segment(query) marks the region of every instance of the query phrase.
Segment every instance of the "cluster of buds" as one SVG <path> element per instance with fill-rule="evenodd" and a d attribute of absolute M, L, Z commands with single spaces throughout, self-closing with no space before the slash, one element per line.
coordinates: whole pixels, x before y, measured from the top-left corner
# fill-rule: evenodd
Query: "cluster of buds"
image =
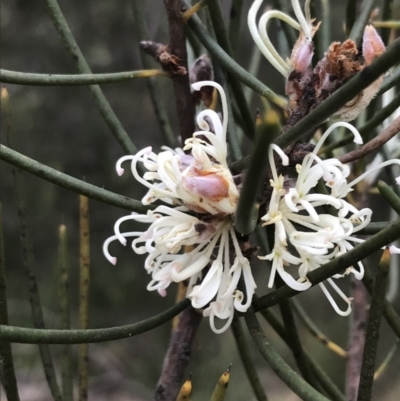
<path fill-rule="evenodd" d="M 264 55 L 271 63 L 286 79 L 286 93 L 289 99 L 289 119 L 286 127 L 290 127 L 338 89 L 353 76 L 371 63 L 377 57 L 385 51 L 385 46 L 372 24 L 365 28 L 362 44 L 362 53 L 358 50 L 357 45 L 353 40 L 349 39 L 342 43 L 338 42 L 331 43 L 322 60 L 321 59 L 313 69 L 312 62 L 314 47 L 312 39 L 320 24 L 314 25 L 310 10 L 310 0 L 306 0 L 304 14 L 299 4 L 299 0 L 292 0 L 292 5 L 297 21 L 280 11 L 275 10 L 267 11 L 260 19 L 257 28 L 256 17 L 263 0 L 255 0 L 248 14 L 248 25 L 254 40 Z M 275 49 L 268 36 L 267 29 L 267 23 L 272 18 L 277 18 L 287 23 L 294 28 L 300 31 L 298 39 L 294 46 L 289 60 L 284 60 Z M 365 109 L 376 94 L 383 80 L 383 75 L 329 118 L 333 121 L 352 121 Z"/>
<path fill-rule="evenodd" d="M 235 310 L 245 312 L 249 307 L 256 287 L 251 270 L 249 260 L 244 256 L 233 226 L 233 215 L 236 209 L 239 193 L 227 164 L 227 145 L 226 141 L 227 121 L 227 104 L 225 94 L 220 85 L 210 81 L 204 81 L 191 85 L 197 91 L 206 86 L 215 87 L 219 92 L 222 105 L 223 117 L 222 121 L 215 111 L 207 109 L 197 115 L 197 123 L 201 130 L 193 134 L 192 138 L 186 140 L 184 149 L 165 149 L 156 155 L 149 146 L 135 155 L 122 157 L 117 163 L 116 169 L 119 176 L 125 172 L 121 165 L 127 161 L 131 161 L 131 169 L 134 179 L 150 189 L 141 201 L 147 205 L 159 200 L 165 204 L 143 215 L 133 213 L 118 220 L 114 227 L 115 235 L 106 240 L 103 247 L 104 254 L 111 263 L 116 264 L 116 258 L 111 255 L 108 250 L 110 243 L 117 240 L 125 246 L 129 237 L 134 237 L 132 248 L 136 254 L 148 254 L 145 263 L 145 269 L 152 277 L 147 290 L 157 290 L 162 296 L 166 296 L 166 290 L 171 283 L 189 280 L 187 294 L 194 308 L 205 308 L 203 314 L 210 317 L 211 328 L 216 332 L 223 332 L 230 326 Z M 144 232 L 120 232 L 120 224 L 129 220 L 150 224 Z M 148 171 L 141 177 L 136 166 L 139 161 Z M 243 277 L 246 294 L 237 289 L 239 278 Z M 215 317 L 225 322 L 222 327 L 216 328 Z M 190 151 L 189 155 L 183 151 Z"/>

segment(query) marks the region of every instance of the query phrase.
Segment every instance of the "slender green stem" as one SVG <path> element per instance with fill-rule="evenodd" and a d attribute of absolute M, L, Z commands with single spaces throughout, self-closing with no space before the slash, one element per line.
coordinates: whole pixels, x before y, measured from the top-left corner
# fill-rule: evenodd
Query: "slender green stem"
<path fill-rule="evenodd" d="M 247 69 L 252 76 L 257 76 L 262 58 L 262 54 L 255 43 L 252 46 L 251 54 Z M 254 93 L 247 85 L 244 89 L 244 93 L 245 97 L 247 103 L 250 104 L 252 97 Z M 266 99 L 264 101 L 268 102 Z"/>
<path fill-rule="evenodd" d="M 230 150 L 230 155 L 232 158 L 232 160 L 238 160 L 242 158 L 242 153 L 235 123 L 234 118 L 232 106 L 231 97 L 229 93 L 226 81 L 226 75 L 220 66 L 218 62 L 213 62 L 214 66 L 215 81 L 220 84 L 223 88 L 226 94 L 228 118 L 227 133 L 227 139 L 229 144 Z M 226 116 L 223 117 L 226 118 Z"/>
<path fill-rule="evenodd" d="M 390 254 L 389 249 L 385 249 L 380 261 L 376 277 L 372 295 L 368 321 L 366 332 L 366 338 L 363 357 L 358 394 L 358 401 L 370 401 L 372 397 L 372 390 L 373 386 L 375 365 L 377 353 L 380 330 L 381 322 L 381 318 L 383 313 L 386 291 L 389 277 L 390 263 Z"/>
<path fill-rule="evenodd" d="M 321 394 L 311 386 L 303 379 L 287 364 L 270 344 L 268 339 L 263 332 L 252 307 L 251 306 L 245 315 L 245 320 L 251 336 L 262 356 L 282 381 L 296 394 L 303 400 L 308 401 L 329 401 L 326 397 Z"/>
<path fill-rule="evenodd" d="M 283 21 L 279 19 L 279 22 L 285 35 L 289 48 L 292 49 L 297 39 L 297 33 L 293 28 Z M 285 0 L 272 0 L 273 5 L 275 9 L 279 10 L 288 15 L 290 15 L 290 11 L 288 6 L 288 2 Z"/>
<path fill-rule="evenodd" d="M 346 3 L 346 13 L 345 24 L 346 34 L 349 38 L 350 32 L 351 32 L 353 27 L 356 20 L 357 10 L 357 4 L 358 2 L 354 0 L 347 0 Z"/>
<path fill-rule="evenodd" d="M 370 235 L 375 234 L 383 229 L 387 226 L 387 222 L 375 222 L 368 224 L 365 228 L 359 231 L 358 232 L 359 235 Z"/>
<path fill-rule="evenodd" d="M 374 380 L 376 380 L 380 378 L 388 366 L 393 360 L 400 345 L 400 340 L 396 339 L 395 343 L 393 345 L 390 349 L 388 353 L 383 361 L 375 372 L 374 375 Z"/>
<path fill-rule="evenodd" d="M 204 52 L 204 48 L 203 47 L 197 38 L 191 30 L 186 27 L 185 26 L 186 29 L 185 30 L 187 37 L 189 43 L 193 51 L 194 56 L 196 59 L 201 56 Z"/>
<path fill-rule="evenodd" d="M 318 383 L 315 379 L 313 375 L 309 364 L 307 359 L 306 359 L 304 351 L 297 328 L 296 322 L 293 313 L 290 302 L 290 300 L 283 300 L 279 305 L 283 322 L 285 327 L 286 332 L 290 346 L 297 365 L 304 379 L 312 386 L 318 390 Z"/>
<path fill-rule="evenodd" d="M 307 314 L 303 307 L 302 307 L 295 297 L 292 301 L 294 311 L 300 319 L 304 325 L 314 338 L 315 338 L 328 348 L 330 350 L 341 357 L 345 359 L 347 358 L 347 352 L 341 347 L 337 344 L 330 340 L 319 328 L 312 320 Z"/>
<path fill-rule="evenodd" d="M 267 397 L 259 378 L 257 370 L 252 360 L 250 352 L 249 346 L 246 340 L 246 335 L 238 318 L 234 318 L 231 326 L 242 363 L 246 373 L 248 379 L 250 383 L 257 401 L 267 401 Z"/>
<path fill-rule="evenodd" d="M 268 99 L 281 108 L 285 108 L 287 104 L 286 100 L 275 93 L 257 79 L 251 75 L 233 60 L 229 56 L 212 38 L 200 20 L 196 15 L 193 15 L 188 22 L 188 26 L 196 35 L 205 48 L 217 59 L 218 59 L 222 66 L 237 79 L 247 86 L 254 90 L 255 92 Z"/>
<path fill-rule="evenodd" d="M 27 216 L 28 213 L 26 201 L 27 197 L 25 183 L 23 174 L 19 169 L 13 168 L 11 170 L 13 178 L 15 200 L 19 221 L 23 263 L 27 281 L 32 318 L 34 326 L 39 329 L 44 329 L 45 325 L 35 270 L 35 261 L 32 238 Z M 44 373 L 51 393 L 55 401 L 62 401 L 61 393 L 58 384 L 52 358 L 48 344 L 42 344 L 38 346 Z M 7 91 L 3 88 L 1 96 L 6 117 L 6 140 L 11 146 L 13 142 L 11 114 L 11 108 Z"/>
<path fill-rule="evenodd" d="M 58 261 L 59 289 L 59 299 L 61 318 L 61 329 L 66 330 L 70 330 L 70 313 L 69 290 L 69 277 L 68 260 L 67 237 L 67 233 L 66 226 L 62 224 L 59 228 L 59 238 Z M 61 367 L 62 387 L 64 401 L 73 401 L 73 387 L 72 364 L 71 346 L 67 344 L 62 347 Z"/>
<path fill-rule="evenodd" d="M 390 30 L 393 29 L 400 29 L 400 21 L 398 20 L 392 20 L 378 21 L 374 20 L 373 23 L 373 25 L 377 28 L 385 28 L 386 31 L 390 33 Z"/>
<path fill-rule="evenodd" d="M 321 35 L 321 39 L 320 41 L 321 45 L 319 51 L 319 59 L 322 59 L 324 56 L 324 54 L 328 49 L 331 43 L 331 22 L 330 24 L 331 18 L 331 9 L 329 0 L 322 0 L 321 3 L 322 10 L 322 14 Z"/>
<path fill-rule="evenodd" d="M 146 81 L 156 117 L 164 140 L 167 145 L 173 148 L 177 146 L 177 135 L 175 135 L 172 129 L 168 115 L 166 110 L 165 103 L 160 95 L 161 92 L 159 84 L 155 78 L 151 78 Z M 146 17 L 145 12 L 146 2 L 138 0 L 132 0 L 132 3 L 135 21 L 135 29 L 139 41 L 148 40 L 149 38 L 146 23 Z M 142 51 L 140 51 L 141 60 L 144 68 L 149 69 L 153 66 L 151 58 Z"/>
<path fill-rule="evenodd" d="M 93 74 L 72 33 L 57 1 L 58 0 L 46 0 L 47 8 L 52 21 L 67 49 L 75 61 L 78 71 L 83 74 Z M 103 118 L 118 141 L 126 153 L 131 154 L 136 153 L 137 149 L 128 135 L 122 126 L 121 123 L 108 102 L 101 89 L 98 85 L 90 85 L 89 89 L 93 96 L 95 103 L 99 110 Z"/>
<path fill-rule="evenodd" d="M 369 256 L 384 246 L 386 246 L 400 237 L 400 219 L 390 223 L 383 229 L 365 241 L 346 253 L 325 264 L 323 269 L 317 269 L 309 273 L 307 277 L 313 285 L 315 285 L 340 272 L 351 266 L 355 263 Z M 287 299 L 299 293 L 286 285 L 274 291 L 261 297 L 253 302 L 254 310 L 259 311 L 268 308 L 277 304 L 283 299 Z"/>
<path fill-rule="evenodd" d="M 386 106 L 379 111 L 359 129 L 360 134 L 364 137 L 385 120 L 394 112 L 400 107 L 400 96 L 395 96 L 393 100 Z"/>
<path fill-rule="evenodd" d="M 396 312 L 390 303 L 386 300 L 384 304 L 384 308 L 383 313 L 385 319 L 395 334 L 400 341 L 400 316 Z M 367 268 L 364 275 L 363 280 L 362 280 L 366 288 L 370 295 L 373 293 L 374 282 L 374 278 L 371 269 Z"/>
<path fill-rule="evenodd" d="M 266 122 L 268 135 L 260 135 L 255 145 L 244 181 L 235 216 L 235 227 L 242 235 L 251 233 L 254 229 L 258 220 L 258 210 L 257 199 L 262 182 L 263 175 L 268 161 L 267 155 L 269 146 L 272 140 L 279 132 L 279 118 L 274 110 L 270 110 L 267 114 Z"/>
<path fill-rule="evenodd" d="M 231 44 L 229 40 L 228 34 L 225 28 L 225 25 L 220 5 L 218 0 L 208 0 L 207 4 L 210 12 L 210 15 L 214 30 L 218 43 L 225 52 L 232 58 L 233 56 L 233 52 Z M 251 138 L 254 138 L 255 127 L 254 122 L 244 95 L 244 92 L 240 82 L 232 74 L 228 72 L 228 80 L 231 87 L 238 106 L 241 113 L 244 124 L 246 125 L 245 134 Z"/>
<path fill-rule="evenodd" d="M 52 183 L 99 201 L 118 207 L 140 213 L 145 213 L 154 206 L 145 206 L 139 201 L 112 192 L 85 182 L 53 169 L 5 146 L 0 144 L 0 159 L 9 163 L 21 169 Z"/>
<path fill-rule="evenodd" d="M 395 211 L 399 216 L 400 214 L 400 197 L 398 197 L 394 191 L 384 182 L 383 181 L 379 181 L 377 186 L 380 193 Z"/>
<path fill-rule="evenodd" d="M 240 30 L 241 20 L 243 5 L 243 0 L 232 0 L 230 11 L 229 37 L 229 39 L 233 52 L 237 49 L 238 39 L 240 36 Z"/>
<path fill-rule="evenodd" d="M 284 325 L 285 337 L 285 341 L 291 350 L 295 359 L 297 365 L 304 379 L 312 386 L 319 391 L 319 384 L 315 379 L 301 342 L 297 327 L 290 302 L 291 301 L 287 299 L 281 301 L 279 304 L 281 314 Z M 267 236 L 266 230 L 259 230 L 257 237 L 259 245 L 263 254 L 268 254 L 269 249 L 273 247 L 273 243 L 272 236 Z M 277 276 L 276 281 L 278 288 L 284 285 L 283 280 Z"/>
<path fill-rule="evenodd" d="M 394 86 L 400 83 L 400 66 L 399 66 L 393 70 L 384 80 L 378 92 L 377 97 L 381 95 L 390 89 Z"/>
<path fill-rule="evenodd" d="M 93 343 L 111 341 L 132 337 L 154 329 L 169 321 L 185 309 L 190 305 L 190 299 L 184 299 L 170 308 L 159 314 L 136 323 L 116 327 L 95 329 L 77 330 L 38 329 L 17 327 L 13 326 L 0 326 L 0 339 L 6 341 L 17 343 L 34 344 L 74 344 Z"/>
<path fill-rule="evenodd" d="M 11 84 L 35 86 L 72 86 L 109 84 L 139 78 L 147 78 L 159 76 L 169 77 L 169 74 L 161 70 L 153 69 L 113 73 L 95 74 L 80 74 L 72 75 L 50 74 L 39 74 L 13 71 L 1 69 L 0 72 L 0 82 Z"/>
<path fill-rule="evenodd" d="M 394 4 L 394 0 L 384 0 L 382 8 L 382 12 L 381 17 L 382 21 L 387 21 L 391 19 L 392 17 L 393 8 Z M 385 29 L 381 29 L 380 34 L 383 41 L 386 45 L 387 45 L 389 41 L 390 31 L 391 30 Z"/>
<path fill-rule="evenodd" d="M 79 325 L 80 329 L 84 330 L 88 328 L 89 310 L 90 269 L 90 237 L 89 214 L 89 199 L 81 194 L 79 197 L 80 235 L 80 260 L 79 269 L 80 273 L 79 288 Z M 79 395 L 79 401 L 86 401 L 88 398 L 88 383 L 89 361 L 89 343 L 79 344 L 78 353 L 78 373 Z"/>
<path fill-rule="evenodd" d="M 344 395 L 339 389 L 332 381 L 331 379 L 316 361 L 310 356 L 306 350 L 304 350 L 304 354 L 306 359 L 316 378 L 326 392 L 333 401 L 347 401 Z M 260 312 L 264 318 L 272 327 L 288 346 L 290 347 L 290 343 L 286 332 L 284 327 L 274 312 L 270 309 L 266 309 Z"/>
<path fill-rule="evenodd" d="M 8 401 L 19 401 L 19 397 L 17 384 L 12 353 L 11 344 L 8 342 L 0 341 L 0 364 L 2 375 L 2 381 Z M 4 246 L 3 235 L 3 223 L 2 206 L 0 202 L 0 325 L 8 325 L 8 313 L 6 289 L 5 268 Z"/>
<path fill-rule="evenodd" d="M 371 14 L 377 0 L 364 0 L 361 6 L 358 18 L 355 20 L 348 37 L 358 44 L 362 38 L 364 29 L 367 24 Z"/>

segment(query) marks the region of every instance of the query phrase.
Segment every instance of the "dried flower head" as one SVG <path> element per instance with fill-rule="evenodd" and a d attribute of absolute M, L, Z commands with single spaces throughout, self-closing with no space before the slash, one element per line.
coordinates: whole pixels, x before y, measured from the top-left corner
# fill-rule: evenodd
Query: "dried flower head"
<path fill-rule="evenodd" d="M 325 54 L 324 58 L 318 62 L 314 69 L 312 65 L 312 59 L 314 46 L 312 39 L 320 24 L 314 25 L 310 13 L 310 0 L 305 1 L 304 15 L 298 0 L 292 0 L 292 5 L 297 21 L 278 10 L 268 11 L 262 15 L 257 28 L 256 21 L 256 16 L 263 0 L 255 0 L 248 14 L 248 25 L 254 40 L 262 52 L 271 63 L 286 79 L 286 93 L 289 98 L 289 118 L 286 128 L 290 127 L 338 89 L 353 76 L 364 68 L 385 51 L 385 47 L 374 27 L 370 25 L 364 29 L 362 52 L 360 53 L 354 41 L 348 40 L 342 43 L 338 42 L 332 43 Z M 300 31 L 298 39 L 292 50 L 290 59 L 285 61 L 278 53 L 268 37 L 267 30 L 267 23 L 272 18 L 278 18 Z M 333 115 L 330 119 L 334 120 L 349 121 L 355 119 L 368 105 L 379 89 L 383 79 L 382 76 L 373 83 Z"/>

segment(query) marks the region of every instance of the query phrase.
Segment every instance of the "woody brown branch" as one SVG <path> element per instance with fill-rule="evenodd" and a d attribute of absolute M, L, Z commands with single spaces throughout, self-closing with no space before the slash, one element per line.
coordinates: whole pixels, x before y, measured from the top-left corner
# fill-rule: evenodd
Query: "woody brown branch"
<path fill-rule="evenodd" d="M 194 122 L 194 105 L 191 96 L 189 78 L 187 73 L 184 75 L 172 75 L 179 124 L 182 143 L 187 139 L 191 137 L 195 129 Z M 182 4 L 180 0 L 164 0 L 168 19 L 170 46 L 170 53 L 179 58 L 182 66 L 188 70 L 187 65 L 186 36 L 184 28 L 184 24 L 181 13 Z"/>
<path fill-rule="evenodd" d="M 179 320 L 172 332 L 168 349 L 165 357 L 161 375 L 156 388 L 154 401 L 175 401 L 179 392 L 185 374 L 185 370 L 190 360 L 194 338 L 203 315 L 190 306 L 179 315 Z"/>
<path fill-rule="evenodd" d="M 368 154 L 382 146 L 386 143 L 397 134 L 400 132 L 400 117 L 397 117 L 393 122 L 378 135 L 374 138 L 360 147 L 350 152 L 339 157 L 339 161 L 343 163 L 348 163 L 363 157 Z"/>

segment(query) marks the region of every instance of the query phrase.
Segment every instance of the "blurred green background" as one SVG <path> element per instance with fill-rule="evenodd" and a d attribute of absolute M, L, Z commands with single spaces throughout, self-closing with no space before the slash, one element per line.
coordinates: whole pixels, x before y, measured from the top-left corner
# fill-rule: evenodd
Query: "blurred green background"
<path fill-rule="evenodd" d="M 7 85 L 11 99 L 15 148 L 21 153 L 63 172 L 109 190 L 141 200 L 144 192 L 129 173 L 119 178 L 115 171 L 115 161 L 124 154 L 100 115 L 87 88 L 83 87 L 36 87 Z M 114 244 L 109 249 L 119 259 L 116 267 L 109 264 L 102 254 L 102 243 L 112 234 L 114 221 L 128 212 L 94 201 L 90 201 L 91 259 L 90 328 L 107 327 L 135 322 L 160 312 L 173 304 L 176 287 L 171 285 L 166 298 L 145 290 L 149 279 L 143 268 L 143 258 L 136 256 L 129 248 Z M 60 224 L 66 224 L 68 233 L 72 327 L 77 327 L 79 250 L 78 245 L 78 198 L 76 194 L 25 173 L 29 220 L 33 237 L 39 286 L 47 328 L 59 328 L 57 261 L 57 232 Z M 90 400 L 151 400 L 169 340 L 170 325 L 166 324 L 155 330 L 130 339 L 107 343 L 90 345 Z M 142 69 L 131 1 L 98 1 L 59 0 L 60 5 L 80 47 L 94 73 Z M 44 1 L 1 0 L 1 67 L 10 70 L 43 73 L 76 74 L 75 64 L 63 45 L 46 11 Z M 230 383 L 226 399 L 232 401 L 254 399 L 239 359 L 232 334 L 214 335 L 205 319 L 196 337 L 192 361 L 186 373 L 193 372 L 193 401 L 207 400 L 217 380 L 229 364 L 233 363 Z M 18 222 L 9 165 L 1 162 L 1 194 L 4 216 L 5 247 L 10 319 L 10 324 L 32 327 L 26 279 L 23 272 Z M 103 85 L 102 89 L 127 132 L 139 149 L 151 144 L 156 151 L 163 144 L 144 78 L 116 84 Z M 14 344 L 13 348 L 21 400 L 42 401 L 51 399 L 40 363 L 37 346 Z M 319 290 L 315 288 L 298 297 L 302 305 L 329 337 L 346 349 L 349 319 L 337 316 Z M 305 346 L 341 387 L 344 383 L 345 362 L 326 349 L 302 329 L 301 334 Z M 260 375 L 270 400 L 293 401 L 299 399 L 273 373 L 257 353 L 249 340 Z M 374 387 L 375 401 L 396 401 L 400 390 L 400 358 L 396 358 Z M 147 0 L 146 4 L 149 39 L 166 43 L 168 35 L 164 4 L 161 0 Z M 252 1 L 245 0 L 236 59 L 246 69 L 253 45 L 246 24 L 246 12 Z M 331 11 L 332 40 L 343 40 L 344 1 L 330 1 Z M 284 81 L 263 59 L 259 69 L 259 78 L 274 90 L 283 93 Z M 175 132 L 177 127 L 171 82 L 165 78 L 158 78 L 162 96 Z M 382 360 L 396 339 L 384 322 L 378 360 Z M 253 265 L 259 294 L 265 293 L 268 269 L 256 260 Z M 286 347 L 269 326 L 262 323 L 271 341 L 294 368 L 293 358 Z M 56 364 L 59 368 L 60 347 L 51 346 Z M 264 107 L 261 100 L 254 95 L 251 110 Z M 231 1 L 221 0 L 227 22 Z M 343 288 L 350 294 L 350 279 L 341 282 Z M 75 362 L 77 347 L 73 347 Z M 319 13 L 320 2 L 315 1 Z M 400 311 L 398 296 L 396 309 Z M 3 130 L 0 139 L 5 141 Z M 399 1 L 396 9 L 399 16 Z"/>

